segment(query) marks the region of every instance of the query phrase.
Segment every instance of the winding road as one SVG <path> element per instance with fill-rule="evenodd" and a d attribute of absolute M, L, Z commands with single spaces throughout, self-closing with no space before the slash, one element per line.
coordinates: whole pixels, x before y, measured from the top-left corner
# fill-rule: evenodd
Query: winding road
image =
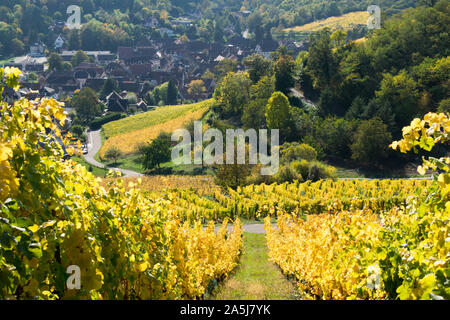
<path fill-rule="evenodd" d="M 108 167 L 101 163 L 95 160 L 95 156 L 100 150 L 102 146 L 101 136 L 100 134 L 100 130 L 95 131 L 90 131 L 88 134 L 89 143 L 88 141 L 88 153 L 84 157 L 86 161 L 90 164 L 98 167 L 112 170 L 119 171 L 126 177 L 136 177 L 143 176 L 142 174 L 129 170 L 117 168 Z"/>

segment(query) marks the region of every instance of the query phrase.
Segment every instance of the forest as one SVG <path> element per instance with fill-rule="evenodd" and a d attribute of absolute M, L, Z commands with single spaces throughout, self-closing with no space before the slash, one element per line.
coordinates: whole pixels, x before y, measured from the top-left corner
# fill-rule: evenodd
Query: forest
<path fill-rule="evenodd" d="M 247 68 L 246 72 L 239 71 L 226 74 L 216 88 L 214 96 L 217 102 L 213 115 L 207 120 L 214 126 L 220 128 L 234 127 L 280 129 L 282 142 L 286 143 L 286 154 L 299 151 L 298 143 L 307 144 L 315 149 L 318 159 L 325 159 L 334 164 L 346 163 L 353 167 L 380 170 L 397 167 L 418 159 L 417 155 L 401 155 L 388 150 L 389 140 L 401 138 L 402 128 L 416 117 L 420 117 L 429 112 L 449 112 L 450 103 L 449 96 L 450 47 L 449 30 L 449 1 L 441 1 L 433 7 L 423 7 L 407 10 L 401 15 L 388 20 L 382 29 L 372 32 L 364 43 L 346 42 L 346 33 L 340 30 L 333 32 L 327 29 L 311 36 L 309 50 L 300 52 L 294 61 L 286 47 L 280 47 L 269 60 L 256 54 L 246 58 L 243 63 Z M 311 105 L 304 101 L 315 101 Z M 435 153 L 443 150 L 436 148 Z M 299 89 L 307 99 L 300 94 Z"/>
<path fill-rule="evenodd" d="M 366 9 L 373 1 L 338 0 L 334 1 L 314 0 L 295 1 L 289 0 L 245 0 L 219 1 L 201 0 L 164 0 L 160 1 L 148 0 L 34 0 L 4 0 L 0 5 L 0 57 L 7 58 L 25 53 L 30 44 L 41 41 L 50 46 L 55 40 L 55 26 L 66 21 L 69 16 L 66 11 L 71 4 L 81 6 L 82 22 L 83 26 L 81 30 L 71 31 L 65 27 L 61 32 L 69 42 L 70 50 L 114 50 L 121 45 L 131 45 L 149 36 L 156 37 L 161 35 L 145 28 L 145 22 L 154 16 L 162 27 L 172 27 L 176 30 L 177 26 L 172 26 L 171 19 L 191 14 L 198 17 L 195 25 L 186 32 L 190 38 L 194 37 L 213 42 L 225 42 L 224 28 L 232 26 L 237 34 L 247 29 L 254 34 L 257 42 L 265 38 L 270 38 L 272 33 L 287 27 L 304 24 L 320 19 Z M 390 16 L 416 4 L 416 0 L 379 0 L 377 4 L 382 8 L 385 15 Z M 248 11 L 250 15 L 240 16 L 232 14 L 241 11 Z"/>

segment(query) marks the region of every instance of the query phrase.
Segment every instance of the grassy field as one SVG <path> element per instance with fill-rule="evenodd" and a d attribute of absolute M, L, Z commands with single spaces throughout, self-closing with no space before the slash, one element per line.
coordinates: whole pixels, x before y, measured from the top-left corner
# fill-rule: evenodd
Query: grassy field
<path fill-rule="evenodd" d="M 208 298 L 212 300 L 294 300 L 299 298 L 295 285 L 286 278 L 275 264 L 269 261 L 265 236 L 264 234 L 256 234 L 244 233 L 244 248 L 240 263 L 238 267 L 228 279 L 217 287 L 216 287 Z"/>
<path fill-rule="evenodd" d="M 157 137 L 162 132 L 166 132 L 170 133 L 186 125 L 189 121 L 201 119 L 211 106 L 213 100 L 208 100 L 200 103 L 186 105 L 170 106 L 160 107 L 154 110 L 109 123 L 103 126 L 103 128 L 106 140 L 100 152 L 100 157 L 103 159 L 104 152 L 109 148 L 114 146 L 120 149 L 126 156 L 135 153 L 136 148 L 139 144 L 148 142 Z"/>
<path fill-rule="evenodd" d="M 284 32 L 288 32 L 292 31 L 297 32 L 315 32 L 327 27 L 333 30 L 340 28 L 346 30 L 350 29 L 354 25 L 366 24 L 370 14 L 365 11 L 356 11 L 358 12 L 353 12 L 340 16 L 336 17 L 332 17 L 322 20 L 315 21 L 311 23 L 300 26 L 289 28 L 283 30 Z"/>
<path fill-rule="evenodd" d="M 72 160 L 82 165 L 88 169 L 92 168 L 92 173 L 97 177 L 106 177 L 108 170 L 103 168 L 98 167 L 91 165 L 85 161 L 85 159 L 81 157 L 72 157 Z"/>
<path fill-rule="evenodd" d="M 143 174 L 147 173 L 139 161 L 139 156 L 135 154 L 130 154 L 118 159 L 116 163 L 113 161 L 103 161 L 98 154 L 95 158 L 95 160 L 105 163 L 106 166 L 111 167 L 134 171 Z M 171 162 L 161 164 L 161 169 L 171 169 L 173 175 L 189 175 L 193 176 L 201 174 L 208 174 L 210 175 L 214 173 L 211 168 L 205 168 L 203 171 L 201 165 L 196 165 L 192 164 L 186 165 L 175 165 Z"/>

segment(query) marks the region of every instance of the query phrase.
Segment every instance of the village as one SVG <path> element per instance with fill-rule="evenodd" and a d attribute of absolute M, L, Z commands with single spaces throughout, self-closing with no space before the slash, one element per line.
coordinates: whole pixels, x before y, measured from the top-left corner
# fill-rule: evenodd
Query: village
<path fill-rule="evenodd" d="M 107 111 L 130 114 L 130 107 L 136 107 L 131 110 L 146 111 L 154 106 L 148 104 L 143 98 L 148 91 L 171 80 L 175 80 L 178 91 L 178 99 L 181 103 L 201 101 L 212 97 L 216 83 L 211 73 L 220 62 L 227 59 L 237 61 L 239 70 L 245 69 L 242 63 L 243 58 L 256 53 L 267 58 L 280 46 L 284 46 L 295 56 L 302 50 L 307 50 L 307 42 L 297 43 L 291 40 L 263 39 L 257 44 L 247 30 L 238 33 L 231 27 L 225 28 L 228 41 L 211 43 L 200 40 L 190 40 L 183 31 L 187 31 L 195 22 L 194 17 L 182 17 L 171 21 L 172 25 L 176 26 L 176 31 L 160 26 L 157 18 L 150 18 L 145 24 L 153 36 L 157 31 L 162 36 L 154 38 L 150 35 L 145 41 L 141 41 L 132 46 L 121 46 L 115 51 L 83 51 L 89 58 L 88 62 L 83 62 L 76 66 L 71 66 L 70 63 L 79 50 L 68 50 L 68 42 L 63 35 L 64 22 L 55 22 L 50 31 L 54 33 L 54 43 L 50 47 L 41 42 L 32 44 L 27 55 L 12 59 L 3 67 L 17 67 L 24 73 L 20 90 L 14 94 L 14 99 L 21 97 L 31 99 L 49 97 L 61 100 L 69 100 L 73 93 L 87 86 L 98 93 L 108 79 L 113 79 L 117 84 L 117 90 L 108 94 L 103 101 Z M 49 55 L 56 52 L 70 66 L 70 70 L 50 70 L 49 65 Z M 201 81 L 202 90 L 198 93 L 189 90 L 192 81 Z M 126 98 L 131 93 L 137 94 L 138 102 L 130 105 Z M 247 12 L 240 12 L 241 16 Z"/>

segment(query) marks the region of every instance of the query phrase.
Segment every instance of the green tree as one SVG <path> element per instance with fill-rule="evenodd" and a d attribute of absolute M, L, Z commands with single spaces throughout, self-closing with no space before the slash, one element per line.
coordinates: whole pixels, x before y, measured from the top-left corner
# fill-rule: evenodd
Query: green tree
<path fill-rule="evenodd" d="M 336 114 L 336 110 L 337 110 L 335 97 L 333 92 L 329 87 L 325 87 L 322 91 L 319 99 L 318 106 L 319 112 L 321 116 L 326 116 L 332 114 Z"/>
<path fill-rule="evenodd" d="M 218 22 L 216 21 L 215 20 L 214 27 L 214 35 L 213 37 L 215 42 L 217 42 L 222 43 L 224 39 L 224 33 L 222 28 Z"/>
<path fill-rule="evenodd" d="M 306 64 L 307 73 L 312 77 L 314 88 L 318 89 L 322 89 L 333 84 L 333 79 L 337 72 L 337 62 L 333 54 L 331 40 L 331 34 L 329 29 L 325 27 L 325 29 L 316 34 L 311 35 L 310 43 L 311 42 Z"/>
<path fill-rule="evenodd" d="M 19 55 L 23 53 L 24 51 L 24 43 L 20 40 L 16 38 L 14 38 L 11 42 L 11 50 L 14 55 Z"/>
<path fill-rule="evenodd" d="M 70 130 L 73 135 L 77 138 L 81 137 L 82 136 L 84 132 L 84 128 L 80 125 L 76 125 L 72 126 Z"/>
<path fill-rule="evenodd" d="M 70 50 L 79 50 L 81 47 L 81 37 L 80 32 L 78 29 L 74 29 L 69 32 L 68 41 L 68 45 Z"/>
<path fill-rule="evenodd" d="M 90 59 L 84 51 L 80 50 L 75 53 L 76 54 L 72 57 L 71 62 L 72 66 L 75 67 L 84 62 L 90 62 Z"/>
<path fill-rule="evenodd" d="M 123 155 L 122 151 L 116 147 L 109 147 L 111 148 L 107 149 L 104 155 L 105 159 L 109 160 L 113 160 L 115 165 L 117 164 L 117 160 Z"/>
<path fill-rule="evenodd" d="M 236 72 L 238 64 L 239 63 L 235 60 L 227 58 L 226 58 L 222 60 L 214 67 L 215 78 L 216 82 L 220 82 L 228 73 L 232 72 Z"/>
<path fill-rule="evenodd" d="M 263 76 L 256 84 L 252 85 L 250 89 L 250 93 L 251 99 L 265 99 L 266 101 L 271 97 L 275 90 L 275 86 L 274 79 L 273 77 Z"/>
<path fill-rule="evenodd" d="M 384 106 L 393 111 L 398 131 L 405 126 L 418 114 L 419 108 L 418 102 L 420 96 L 417 83 L 412 78 L 406 71 L 402 71 L 397 75 L 385 74 L 381 84 L 380 90 L 376 92 L 377 100 L 377 104 L 380 106 Z"/>
<path fill-rule="evenodd" d="M 255 99 L 245 106 L 243 110 L 242 121 L 243 126 L 247 129 L 261 129 L 265 128 L 266 124 L 266 118 L 265 118 L 267 99 Z"/>
<path fill-rule="evenodd" d="M 296 66 L 295 62 L 292 57 L 287 55 L 283 55 L 276 61 L 274 66 L 275 82 L 275 89 L 282 92 L 286 95 L 289 95 L 290 89 L 294 87 L 295 83 L 295 74 Z"/>
<path fill-rule="evenodd" d="M 352 158 L 363 166 L 372 167 L 380 165 L 382 160 L 388 157 L 388 147 L 392 140 L 392 136 L 388 131 L 387 125 L 379 118 L 373 118 L 373 119 L 362 121 L 358 128 L 354 138 L 354 142 L 351 146 Z"/>
<path fill-rule="evenodd" d="M 169 105 L 175 105 L 177 104 L 178 90 L 177 85 L 175 80 L 171 79 L 168 83 L 167 94 L 167 98 L 166 103 Z"/>
<path fill-rule="evenodd" d="M 449 98 L 441 101 L 437 109 L 437 112 L 442 113 L 450 114 L 450 98 Z"/>
<path fill-rule="evenodd" d="M 93 120 L 97 116 L 101 115 L 103 109 L 101 104 L 95 92 L 91 88 L 85 87 L 73 95 L 71 100 L 71 104 L 76 111 L 79 118 L 86 124 Z"/>
<path fill-rule="evenodd" d="M 237 189 L 237 187 L 245 185 L 249 176 L 251 175 L 252 171 L 252 166 L 248 164 L 248 158 L 246 157 L 246 164 L 237 164 L 237 148 L 235 143 L 234 151 L 235 153 L 234 157 L 235 163 L 230 164 L 226 162 L 226 155 L 224 155 L 223 164 L 219 164 L 215 165 L 215 183 L 220 186 L 224 188 L 228 188 Z"/>
<path fill-rule="evenodd" d="M 341 48 L 346 44 L 347 34 L 347 33 L 340 29 L 337 30 L 331 34 L 330 38 L 331 44 L 333 48 Z"/>
<path fill-rule="evenodd" d="M 63 69 L 64 71 L 68 71 L 72 70 L 72 66 L 70 62 L 64 62 L 63 65 Z"/>
<path fill-rule="evenodd" d="M 283 144 L 280 148 L 280 152 L 281 158 L 282 163 L 289 163 L 293 161 L 304 160 L 309 161 L 313 161 L 317 160 L 317 156 L 318 156 L 317 152 L 314 148 L 307 144 L 303 143 L 301 144 L 297 142 L 287 143 Z"/>
<path fill-rule="evenodd" d="M 111 78 L 108 78 L 104 83 L 100 92 L 100 97 L 102 100 L 106 98 L 111 92 L 119 90 L 118 89 L 118 85 L 116 80 Z"/>
<path fill-rule="evenodd" d="M 271 71 L 271 61 L 258 54 L 254 54 L 247 57 L 243 60 L 243 64 L 247 67 L 247 71 L 249 74 L 250 78 L 255 85 L 260 80 L 264 76 L 269 76 Z"/>
<path fill-rule="evenodd" d="M 266 117 L 267 127 L 270 129 L 279 129 L 282 136 L 286 139 L 290 131 L 290 125 L 291 119 L 289 99 L 281 92 L 275 91 L 269 100 L 266 109 Z"/>
<path fill-rule="evenodd" d="M 63 61 L 60 55 L 56 53 L 51 53 L 48 59 L 49 67 L 50 70 L 58 71 L 62 71 L 63 69 Z"/>
<path fill-rule="evenodd" d="M 27 76 L 27 81 L 29 82 L 36 83 L 38 80 L 38 75 L 36 73 L 30 72 Z"/>
<path fill-rule="evenodd" d="M 202 80 L 192 80 L 189 84 L 189 86 L 188 93 L 192 95 L 199 95 L 207 91 Z"/>
<path fill-rule="evenodd" d="M 219 114 L 221 117 L 232 116 L 238 116 L 242 115 L 243 109 L 248 103 L 250 99 L 250 91 L 251 81 L 247 72 L 240 71 L 236 73 L 228 73 L 215 89 L 214 97 L 219 106 Z"/>
<path fill-rule="evenodd" d="M 149 144 L 143 145 L 139 147 L 138 152 L 141 158 L 141 162 L 145 170 L 151 170 L 157 167 L 159 170 L 161 164 L 167 162 L 171 160 L 171 145 L 170 136 L 165 134 L 161 134 Z"/>
<path fill-rule="evenodd" d="M 85 131 L 85 128 L 83 126 L 76 124 L 78 125 L 73 125 L 70 129 L 70 131 L 76 139 L 77 139 L 84 143 L 87 139 L 87 137 L 84 131 Z"/>

